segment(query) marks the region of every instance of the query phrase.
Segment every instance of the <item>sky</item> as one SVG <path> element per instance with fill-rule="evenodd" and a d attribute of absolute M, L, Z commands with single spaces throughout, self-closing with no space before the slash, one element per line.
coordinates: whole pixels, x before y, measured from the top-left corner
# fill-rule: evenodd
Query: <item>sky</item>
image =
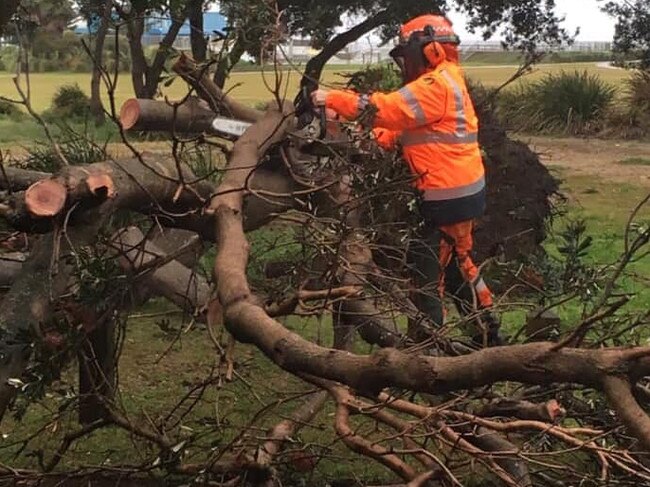
<path fill-rule="evenodd" d="M 609 41 L 613 40 L 615 22 L 613 18 L 602 12 L 599 8 L 604 2 L 596 0 L 556 0 L 556 10 L 558 15 L 566 17 L 563 24 L 570 33 L 574 33 L 576 28 L 580 27 L 580 32 L 576 40 L 588 42 L 601 41 Z M 463 41 L 481 40 L 480 34 L 471 34 L 465 29 L 466 19 L 463 15 L 457 12 L 452 12 L 450 16 L 459 35 Z M 210 10 L 218 10 L 217 5 L 213 5 Z"/>
<path fill-rule="evenodd" d="M 576 28 L 580 27 L 580 32 L 576 40 L 581 41 L 611 41 L 613 37 L 615 23 L 614 19 L 601 11 L 600 7 L 603 3 L 596 0 L 556 0 L 556 10 L 558 15 L 565 17 L 564 27 L 571 33 L 575 32 Z M 462 39 L 467 40 L 480 40 L 479 34 L 471 34 L 465 30 L 466 20 L 462 14 L 455 12 L 450 14 L 451 19 L 457 32 Z"/>

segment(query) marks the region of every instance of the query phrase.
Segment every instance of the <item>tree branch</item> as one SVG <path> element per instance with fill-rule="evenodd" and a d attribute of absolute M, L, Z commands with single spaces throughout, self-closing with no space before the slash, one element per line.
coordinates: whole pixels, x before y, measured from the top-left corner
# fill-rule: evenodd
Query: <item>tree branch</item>
<path fill-rule="evenodd" d="M 305 78 L 317 83 L 320 78 L 323 69 L 326 63 L 337 53 L 351 43 L 354 42 L 367 33 L 387 22 L 390 18 L 390 10 L 382 10 L 347 31 L 337 35 L 329 41 L 321 51 L 307 62 L 305 69 Z"/>

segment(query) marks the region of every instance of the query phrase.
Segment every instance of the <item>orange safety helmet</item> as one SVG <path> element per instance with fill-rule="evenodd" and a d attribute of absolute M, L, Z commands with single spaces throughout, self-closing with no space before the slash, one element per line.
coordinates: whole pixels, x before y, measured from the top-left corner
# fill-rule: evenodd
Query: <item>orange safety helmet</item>
<path fill-rule="evenodd" d="M 454 31 L 451 21 L 443 15 L 429 14 L 417 17 L 402 25 L 400 31 L 400 41 L 390 54 L 402 71 L 405 82 L 413 81 L 422 74 L 430 67 L 435 67 L 449 57 L 453 56 L 457 59 L 457 45 L 461 43 Z"/>

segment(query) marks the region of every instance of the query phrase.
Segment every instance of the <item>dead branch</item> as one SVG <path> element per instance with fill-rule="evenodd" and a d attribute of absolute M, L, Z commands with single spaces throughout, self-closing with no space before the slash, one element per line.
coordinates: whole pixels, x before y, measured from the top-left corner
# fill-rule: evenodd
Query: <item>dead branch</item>
<path fill-rule="evenodd" d="M 273 427 L 268 434 L 268 438 L 260 447 L 255 457 L 258 463 L 263 466 L 267 466 L 271 465 L 273 458 L 280 452 L 288 438 L 295 434 L 303 425 L 312 421 L 321 410 L 327 402 L 328 396 L 327 391 L 320 391 L 311 394 L 299 407 L 292 412 L 290 416 Z"/>

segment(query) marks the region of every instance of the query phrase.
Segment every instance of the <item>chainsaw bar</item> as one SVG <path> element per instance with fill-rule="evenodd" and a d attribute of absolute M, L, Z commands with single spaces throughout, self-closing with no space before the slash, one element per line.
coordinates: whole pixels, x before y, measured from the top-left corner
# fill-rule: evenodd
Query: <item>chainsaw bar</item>
<path fill-rule="evenodd" d="M 247 129 L 253 124 L 246 122 L 223 117 L 216 117 L 212 122 L 212 127 L 215 131 L 226 134 L 238 137 L 242 136 Z"/>

